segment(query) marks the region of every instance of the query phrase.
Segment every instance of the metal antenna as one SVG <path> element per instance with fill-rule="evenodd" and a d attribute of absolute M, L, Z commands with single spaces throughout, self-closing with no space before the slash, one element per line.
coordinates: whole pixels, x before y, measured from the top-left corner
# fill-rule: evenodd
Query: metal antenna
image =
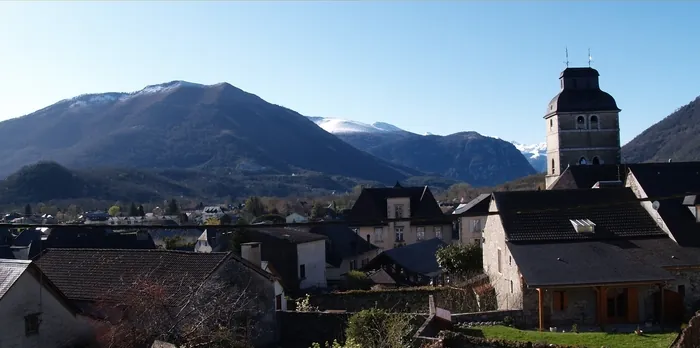
<path fill-rule="evenodd" d="M 569 67 L 569 60 L 568 47 L 566 47 L 565 50 L 565 56 L 566 58 L 565 62 L 564 62 L 567 68 Z"/>
<path fill-rule="evenodd" d="M 592 64 L 593 59 L 591 55 L 590 48 L 588 50 L 588 65 L 590 69 L 591 66 L 591 62 Z"/>

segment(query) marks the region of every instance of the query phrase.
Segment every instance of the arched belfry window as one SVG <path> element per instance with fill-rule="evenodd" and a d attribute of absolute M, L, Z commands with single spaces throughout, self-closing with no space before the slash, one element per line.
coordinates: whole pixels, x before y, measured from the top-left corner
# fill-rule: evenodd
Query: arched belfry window
<path fill-rule="evenodd" d="M 599 122 L 598 117 L 597 115 L 594 115 L 590 116 L 590 128 L 593 129 L 599 129 Z"/>
<path fill-rule="evenodd" d="M 576 120 L 576 129 L 585 129 L 586 127 L 585 117 L 581 115 L 582 116 L 578 116 Z"/>
<path fill-rule="evenodd" d="M 586 165 L 588 163 L 586 158 L 585 157 L 581 157 L 579 160 L 579 165 Z"/>
<path fill-rule="evenodd" d="M 593 156 L 592 163 L 594 165 L 598 165 L 600 164 L 600 160 L 596 155 L 594 158 Z"/>
<path fill-rule="evenodd" d="M 555 161 L 553 158 L 551 161 L 551 173 L 554 174 L 555 174 Z"/>

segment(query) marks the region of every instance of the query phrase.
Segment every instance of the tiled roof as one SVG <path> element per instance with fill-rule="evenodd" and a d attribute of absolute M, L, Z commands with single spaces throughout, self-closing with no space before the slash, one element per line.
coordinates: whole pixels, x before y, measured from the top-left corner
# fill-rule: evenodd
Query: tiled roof
<path fill-rule="evenodd" d="M 176 295 L 188 287 L 200 285 L 221 264 L 230 257 L 232 253 L 198 253 L 161 250 L 133 249 L 47 249 L 36 262 L 49 279 L 71 300 L 114 300 L 126 295 L 134 282 L 141 280 L 162 283 L 166 292 Z"/>
<path fill-rule="evenodd" d="M 373 245 L 346 226 L 340 225 L 320 225 L 311 228 L 310 232 L 316 234 L 322 235 L 328 238 L 326 245 L 326 261 L 335 267 L 339 267 L 344 259 L 363 254 L 372 250 L 378 249 Z"/>
<path fill-rule="evenodd" d="M 14 260 L 0 259 L 0 300 L 21 276 L 30 265 L 32 261 L 18 260 Z"/>
<path fill-rule="evenodd" d="M 632 240 L 624 240 L 623 244 L 605 241 L 585 241 L 558 243 L 524 244 L 508 243 L 508 247 L 521 273 L 529 287 L 539 287 L 573 285 L 593 285 L 619 283 L 661 282 L 674 279 L 673 275 L 655 263 L 649 263 L 637 255 L 653 252 L 653 244 L 641 246 L 637 244 Z M 662 239 L 655 239 L 656 243 L 665 241 L 673 243 L 667 236 Z M 638 254 L 633 254 L 627 251 L 633 250 Z"/>
<path fill-rule="evenodd" d="M 457 215 L 482 215 L 488 213 L 491 200 L 491 194 L 481 194 L 476 198 L 465 204 L 461 204 L 451 213 Z"/>
<path fill-rule="evenodd" d="M 433 195 L 428 187 L 402 187 L 398 185 L 390 188 L 364 188 L 354 205 L 348 217 L 349 221 L 382 221 L 387 219 L 387 199 L 405 197 L 410 199 L 410 214 L 412 218 L 434 218 L 438 220 L 444 219 L 444 215 Z"/>
<path fill-rule="evenodd" d="M 665 235 L 641 204 L 630 188 L 606 188 L 598 189 L 495 192 L 493 194 L 506 234 L 507 240 L 512 242 L 582 240 L 620 238 Z M 591 220 L 595 225 L 595 233 L 580 233 L 575 230 L 571 220 Z"/>
<path fill-rule="evenodd" d="M 294 244 L 306 243 L 321 240 L 326 240 L 325 236 L 309 232 L 309 230 L 304 228 L 293 228 L 291 227 L 287 228 L 281 227 L 258 227 L 260 228 L 251 229 L 251 233 L 253 232 L 261 233 L 275 238 L 279 240 Z"/>

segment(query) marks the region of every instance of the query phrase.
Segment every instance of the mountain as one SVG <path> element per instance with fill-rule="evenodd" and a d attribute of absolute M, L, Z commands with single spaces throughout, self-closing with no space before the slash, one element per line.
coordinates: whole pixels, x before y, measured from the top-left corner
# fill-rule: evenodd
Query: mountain
<path fill-rule="evenodd" d="M 547 167 L 546 165 L 547 147 L 546 142 L 535 144 L 525 145 L 514 141 L 510 141 L 526 158 L 533 167 L 536 170 L 541 173 L 546 171 Z"/>
<path fill-rule="evenodd" d="M 375 123 L 371 125 L 359 122 L 334 118 L 312 117 L 310 119 L 322 128 L 357 148 L 383 159 L 399 165 L 416 169 L 428 173 L 466 182 L 474 186 L 494 186 L 518 178 L 533 174 L 537 172 L 523 155 L 513 144 L 496 138 L 483 136 L 475 132 L 463 132 L 444 136 L 430 135 L 419 135 L 385 123 Z"/>
<path fill-rule="evenodd" d="M 648 128 L 622 147 L 622 153 L 623 161 L 627 163 L 652 162 L 665 162 L 669 160 L 678 161 L 696 161 L 700 160 L 700 122 L 700 96 L 686 105 L 678 109 L 657 123 Z"/>
<path fill-rule="evenodd" d="M 178 197 L 208 200 L 218 198 L 245 198 L 252 195 L 267 196 L 286 196 L 327 195 L 335 191 L 339 193 L 351 191 L 354 186 L 361 184 L 377 186 L 379 182 L 359 181 L 348 178 L 321 174 L 289 175 L 261 175 L 221 176 L 207 172 L 173 169 L 145 170 L 118 168 L 69 169 L 54 162 L 44 161 L 23 168 L 0 181 L 0 205 L 10 205 L 19 206 L 29 203 L 60 201 L 90 200 L 94 201 L 155 202 Z M 446 188 L 451 182 L 436 182 Z M 423 182 L 429 179 L 409 178 Z"/>
<path fill-rule="evenodd" d="M 381 160 L 351 146 L 319 128 L 307 118 L 289 109 L 269 103 L 255 95 L 241 90 L 227 83 L 204 85 L 181 81 L 148 86 L 138 92 L 88 94 L 64 100 L 28 115 L 0 123 L 0 152 L 4 165 L 0 171 L 3 177 L 25 165 L 48 160 L 76 169 L 101 167 L 151 169 L 189 169 L 203 171 L 222 176 L 247 174 L 287 175 L 311 172 L 390 183 L 415 175 L 423 175 L 419 171 Z"/>

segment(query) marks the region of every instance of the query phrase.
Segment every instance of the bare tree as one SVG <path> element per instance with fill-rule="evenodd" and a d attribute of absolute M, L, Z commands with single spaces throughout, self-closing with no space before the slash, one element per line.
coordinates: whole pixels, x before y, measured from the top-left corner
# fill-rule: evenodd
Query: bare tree
<path fill-rule="evenodd" d="M 233 285 L 229 280 L 216 276 L 200 284 L 186 284 L 182 281 L 183 277 L 173 276 L 154 280 L 155 277 L 142 276 L 126 284 L 119 284 L 94 306 L 94 310 L 104 319 L 97 324 L 97 341 L 101 347 L 118 348 L 148 346 L 156 339 L 188 347 L 250 347 L 255 337 L 261 334 L 254 324 L 264 315 L 264 309 L 259 306 L 260 302 L 251 278 Z"/>

